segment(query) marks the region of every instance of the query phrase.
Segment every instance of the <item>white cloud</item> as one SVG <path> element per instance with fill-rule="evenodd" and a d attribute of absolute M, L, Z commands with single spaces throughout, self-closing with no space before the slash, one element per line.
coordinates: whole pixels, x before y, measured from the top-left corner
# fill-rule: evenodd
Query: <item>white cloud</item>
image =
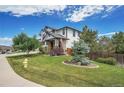
<path fill-rule="evenodd" d="M 11 45 L 12 43 L 12 38 L 4 37 L 2 38 L 0 38 L 0 45 Z"/>
<path fill-rule="evenodd" d="M 101 17 L 104 18 L 108 16 L 108 14 L 106 14 Z"/>
<path fill-rule="evenodd" d="M 81 7 L 77 10 L 73 11 L 73 13 L 68 15 L 72 15 L 70 16 L 65 20 L 69 21 L 78 22 L 85 19 L 85 18 L 97 13 L 99 13 L 102 9 L 103 11 L 103 7 L 101 6 L 83 6 L 85 7 Z"/>
<path fill-rule="evenodd" d="M 22 27 L 23 28 L 19 28 L 23 31 L 26 29 Z"/>
<path fill-rule="evenodd" d="M 105 6 L 105 9 L 106 13 L 101 17 L 104 18 L 110 15 L 110 13 L 120 7 L 122 6 L 120 5 L 116 6 L 110 5 L 109 6 Z"/>
<path fill-rule="evenodd" d="M 51 14 L 55 12 L 56 10 L 56 12 L 59 11 L 57 12 L 62 11 L 67 7 L 63 5 L 64 6 L 59 5 L 53 6 L 49 6 L 43 5 L 41 6 L 0 6 L 0 12 L 9 12 L 13 15 L 17 17 L 23 16 L 26 15 L 40 15 L 42 13 Z"/>
<path fill-rule="evenodd" d="M 51 5 L 52 6 L 42 5 L 41 6 L 35 5 L 31 6 L 27 5 L 28 6 L 22 5 L 24 6 L 18 5 L 20 6 L 0 6 L 0 12 L 8 12 L 12 15 L 17 17 L 29 15 L 33 15 L 38 16 L 44 13 L 45 14 L 50 15 L 56 13 L 57 13 L 59 17 L 61 15 L 66 21 L 77 22 L 84 20 L 88 17 L 92 16 L 96 14 L 101 14 L 102 19 L 103 18 L 107 17 L 110 13 L 119 7 L 121 6 L 110 5 L 106 6 L 108 5 L 104 6 L 106 5 L 94 5 L 82 6 L 84 5 L 79 6 L 75 6 L 71 5 L 73 6 L 69 5 L 71 6 L 59 5 L 53 5 L 55 6 Z M 66 13 L 64 10 L 66 10 L 67 9 Z"/>
<path fill-rule="evenodd" d="M 85 18 L 92 16 L 96 14 L 104 13 L 106 14 L 102 16 L 104 17 L 107 17 L 109 15 L 106 13 L 109 13 L 113 11 L 115 9 L 119 7 L 117 6 L 112 6 L 108 5 L 110 6 L 106 6 L 102 5 L 104 6 L 100 5 L 102 6 L 98 5 L 100 6 L 96 5 L 98 6 L 92 5 L 90 6 L 83 6 L 82 8 L 82 6 L 77 9 L 74 10 L 73 13 L 69 13 L 67 19 L 66 17 L 66 21 L 78 22 L 84 20 L 85 20 Z"/>
<path fill-rule="evenodd" d="M 111 36 L 115 34 L 116 33 L 118 32 L 109 32 L 111 33 L 100 34 L 98 35 L 99 37 L 102 36 Z"/>

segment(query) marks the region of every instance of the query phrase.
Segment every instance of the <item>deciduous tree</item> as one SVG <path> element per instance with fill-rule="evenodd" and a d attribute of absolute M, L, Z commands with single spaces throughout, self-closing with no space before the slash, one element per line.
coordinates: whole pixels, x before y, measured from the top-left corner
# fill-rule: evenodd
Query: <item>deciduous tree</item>
<path fill-rule="evenodd" d="M 36 36 L 32 37 L 28 37 L 25 33 L 20 33 L 20 34 L 14 37 L 13 40 L 13 46 L 15 50 L 20 50 L 28 53 L 29 55 L 29 52 L 38 48 L 39 46 L 39 42 L 36 38 Z"/>

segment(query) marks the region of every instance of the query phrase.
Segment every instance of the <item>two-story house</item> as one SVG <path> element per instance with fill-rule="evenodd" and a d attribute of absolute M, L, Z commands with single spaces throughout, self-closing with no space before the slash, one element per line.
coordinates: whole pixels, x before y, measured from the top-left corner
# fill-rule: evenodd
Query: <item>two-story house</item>
<path fill-rule="evenodd" d="M 73 44 L 74 41 L 78 41 L 79 39 L 80 31 L 74 28 L 66 26 L 58 29 L 50 28 L 52 27 L 45 26 L 44 30 L 43 28 L 42 31 L 40 33 L 41 38 L 40 39 L 41 43 L 42 41 L 43 46 L 47 48 L 48 50 L 49 51 L 50 51 L 56 47 L 60 47 L 59 48 L 61 47 L 64 51 L 64 53 L 68 53 L 68 50 L 72 48 Z"/>

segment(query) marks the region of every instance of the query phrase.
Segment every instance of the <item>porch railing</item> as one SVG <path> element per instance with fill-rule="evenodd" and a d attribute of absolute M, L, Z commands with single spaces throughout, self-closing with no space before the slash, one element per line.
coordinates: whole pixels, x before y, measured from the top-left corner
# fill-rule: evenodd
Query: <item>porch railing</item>
<path fill-rule="evenodd" d="M 64 51 L 63 48 L 55 48 L 51 50 L 49 54 L 52 56 L 60 55 L 64 55 Z"/>

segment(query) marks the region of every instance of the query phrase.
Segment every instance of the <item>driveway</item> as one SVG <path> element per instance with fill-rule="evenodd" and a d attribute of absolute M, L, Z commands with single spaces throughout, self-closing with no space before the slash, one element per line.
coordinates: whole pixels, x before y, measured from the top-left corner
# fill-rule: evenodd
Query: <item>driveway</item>
<path fill-rule="evenodd" d="M 2 55 L 0 55 L 0 87 L 43 87 L 43 86 L 30 81 L 23 78 L 16 74 L 11 67 L 8 62 L 6 58 L 6 54 Z"/>

